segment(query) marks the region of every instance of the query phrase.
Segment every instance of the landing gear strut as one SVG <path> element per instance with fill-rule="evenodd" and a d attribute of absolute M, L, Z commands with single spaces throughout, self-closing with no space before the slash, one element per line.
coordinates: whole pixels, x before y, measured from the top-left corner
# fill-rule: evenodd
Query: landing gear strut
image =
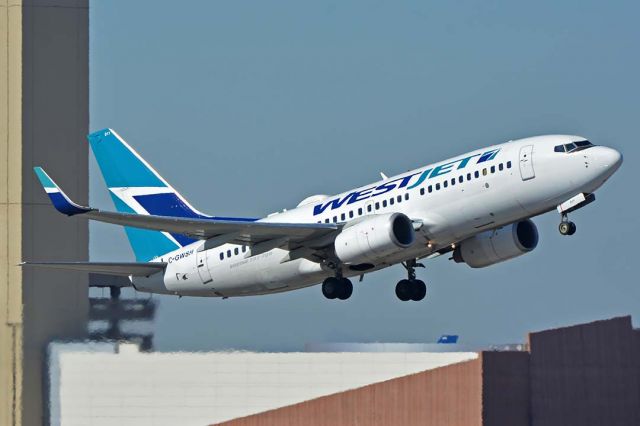
<path fill-rule="evenodd" d="M 575 223 L 572 222 L 568 220 L 568 218 L 567 214 L 563 214 L 561 222 L 558 229 L 559 229 L 560 234 L 567 236 L 569 236 L 575 234 L 577 228 L 576 227 Z"/>
<path fill-rule="evenodd" d="M 408 279 L 404 279 L 398 282 L 395 289 L 396 295 L 401 301 L 418 301 L 423 300 L 426 295 L 426 285 L 423 281 L 416 278 L 415 267 L 424 267 L 424 265 L 420 263 L 417 263 L 415 259 L 403 263 L 403 265 L 407 271 L 408 275 Z"/>

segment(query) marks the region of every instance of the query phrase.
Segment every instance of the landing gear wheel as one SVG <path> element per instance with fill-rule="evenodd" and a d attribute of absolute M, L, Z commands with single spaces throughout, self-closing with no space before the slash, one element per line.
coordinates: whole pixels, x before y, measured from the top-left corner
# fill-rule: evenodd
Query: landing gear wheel
<path fill-rule="evenodd" d="M 559 229 L 560 234 L 565 235 L 571 235 L 575 234 L 577 228 L 575 224 L 575 223 L 568 221 L 565 221 L 561 222 L 558 229 Z"/>
<path fill-rule="evenodd" d="M 340 293 L 341 286 L 340 280 L 334 277 L 330 277 L 325 279 L 322 285 L 322 292 L 324 296 L 328 299 L 334 299 L 338 297 Z"/>
<path fill-rule="evenodd" d="M 402 280 L 397 283 L 395 291 L 398 298 L 402 301 L 407 301 L 411 299 L 412 293 L 412 282 L 408 280 Z"/>
<path fill-rule="evenodd" d="M 343 278 L 339 279 L 341 285 L 340 286 L 340 290 L 337 297 L 341 300 L 345 300 L 349 298 L 352 294 L 353 290 L 353 286 L 350 280 L 346 278 Z"/>
<path fill-rule="evenodd" d="M 426 295 L 426 284 L 421 280 L 413 280 L 411 283 L 411 298 L 409 298 L 413 301 L 419 301 L 423 300 Z"/>

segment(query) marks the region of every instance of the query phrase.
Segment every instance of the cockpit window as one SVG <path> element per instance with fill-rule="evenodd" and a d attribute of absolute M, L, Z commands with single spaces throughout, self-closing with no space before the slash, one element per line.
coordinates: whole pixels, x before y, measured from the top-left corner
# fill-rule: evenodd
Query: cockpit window
<path fill-rule="evenodd" d="M 558 152 L 562 153 L 563 152 L 570 153 L 587 149 L 594 146 L 591 142 L 587 140 L 582 140 L 584 141 L 579 141 L 567 144 L 555 146 L 554 148 L 554 152 Z"/>

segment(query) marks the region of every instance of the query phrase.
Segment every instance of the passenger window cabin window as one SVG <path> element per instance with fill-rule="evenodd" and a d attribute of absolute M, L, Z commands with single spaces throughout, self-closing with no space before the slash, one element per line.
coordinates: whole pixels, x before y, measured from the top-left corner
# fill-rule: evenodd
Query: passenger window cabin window
<path fill-rule="evenodd" d="M 503 163 L 500 163 L 498 167 L 499 171 L 503 171 L 504 167 Z"/>
<path fill-rule="evenodd" d="M 425 190 L 424 188 L 420 188 L 420 195 L 425 195 Z"/>
<path fill-rule="evenodd" d="M 353 218 L 354 217 L 354 213 L 353 211 L 349 211 L 349 218 Z"/>
<path fill-rule="evenodd" d="M 220 260 L 224 260 L 224 253 L 222 252 L 220 252 L 219 256 Z"/>
<path fill-rule="evenodd" d="M 363 213 L 363 209 L 362 208 L 358 208 L 358 214 L 360 217 Z"/>
<path fill-rule="evenodd" d="M 337 223 L 338 219 L 337 221 L 337 216 L 334 216 L 333 219 L 333 223 Z"/>
<path fill-rule="evenodd" d="M 448 186 L 448 182 L 446 179 L 443 183 L 444 188 L 447 188 Z"/>
<path fill-rule="evenodd" d="M 469 181 L 473 178 L 472 177 L 471 173 L 468 173 L 467 176 L 467 181 Z"/>
<path fill-rule="evenodd" d="M 482 171 L 482 175 L 485 176 L 486 176 L 488 172 L 486 168 L 485 167 Z"/>
<path fill-rule="evenodd" d="M 495 166 L 491 166 L 490 170 L 492 174 L 495 173 L 496 169 Z"/>
<path fill-rule="evenodd" d="M 402 202 L 402 197 L 403 196 L 399 195 L 397 196 L 397 200 L 399 203 Z"/>
<path fill-rule="evenodd" d="M 247 249 L 247 247 L 243 245 L 242 248 L 242 253 L 245 253 Z"/>
<path fill-rule="evenodd" d="M 509 169 L 513 166 L 512 165 L 511 161 L 509 161 L 505 164 L 507 164 L 507 168 Z"/>
<path fill-rule="evenodd" d="M 387 200 L 383 200 L 382 205 L 382 206 L 386 208 L 387 206 Z"/>
<path fill-rule="evenodd" d="M 227 250 L 227 258 L 230 258 L 231 256 L 231 250 Z"/>
<path fill-rule="evenodd" d="M 428 192 L 431 193 L 433 192 L 433 187 L 434 186 L 430 185 L 428 187 Z"/>
<path fill-rule="evenodd" d="M 239 249 L 236 247 L 234 250 L 234 255 L 238 255 L 239 253 Z"/>
<path fill-rule="evenodd" d="M 346 218 L 346 217 L 345 213 L 342 213 L 341 215 L 341 219 L 343 222 Z"/>
<path fill-rule="evenodd" d="M 474 174 L 475 178 L 479 178 L 479 171 L 475 171 Z"/>
<path fill-rule="evenodd" d="M 381 203 L 377 202 L 375 204 L 375 208 L 377 211 L 380 207 L 380 204 Z"/>
<path fill-rule="evenodd" d="M 464 176 L 460 175 L 462 176 L 459 176 L 459 180 L 458 178 L 459 183 L 463 183 L 464 181 Z"/>
<path fill-rule="evenodd" d="M 438 183 L 435 185 L 436 191 L 440 190 L 441 186 L 440 183 Z"/>
<path fill-rule="evenodd" d="M 395 201 L 395 200 L 394 198 L 390 198 L 389 200 L 389 204 L 392 205 L 394 205 Z"/>
<path fill-rule="evenodd" d="M 409 194 L 407 193 L 405 193 L 404 197 L 405 201 L 408 201 L 409 199 Z"/>
<path fill-rule="evenodd" d="M 367 211 L 370 212 L 372 211 L 372 205 L 368 205 L 367 207 Z"/>
<path fill-rule="evenodd" d="M 329 217 L 328 219 L 327 217 L 325 220 L 325 223 L 329 223 L 330 221 Z"/>

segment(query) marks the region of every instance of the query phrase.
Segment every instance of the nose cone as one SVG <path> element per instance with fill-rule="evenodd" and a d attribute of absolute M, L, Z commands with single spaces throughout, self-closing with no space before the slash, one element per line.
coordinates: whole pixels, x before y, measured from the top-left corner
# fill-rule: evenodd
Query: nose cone
<path fill-rule="evenodd" d="M 610 171 L 611 174 L 617 170 L 621 165 L 623 161 L 623 157 L 621 153 L 613 148 L 605 147 L 598 147 L 599 151 L 597 155 L 600 165 L 604 168 Z"/>
<path fill-rule="evenodd" d="M 616 150 L 612 148 L 602 146 L 598 146 L 590 149 L 589 157 L 593 162 L 599 177 L 607 179 L 617 171 L 623 162 L 622 154 Z"/>

